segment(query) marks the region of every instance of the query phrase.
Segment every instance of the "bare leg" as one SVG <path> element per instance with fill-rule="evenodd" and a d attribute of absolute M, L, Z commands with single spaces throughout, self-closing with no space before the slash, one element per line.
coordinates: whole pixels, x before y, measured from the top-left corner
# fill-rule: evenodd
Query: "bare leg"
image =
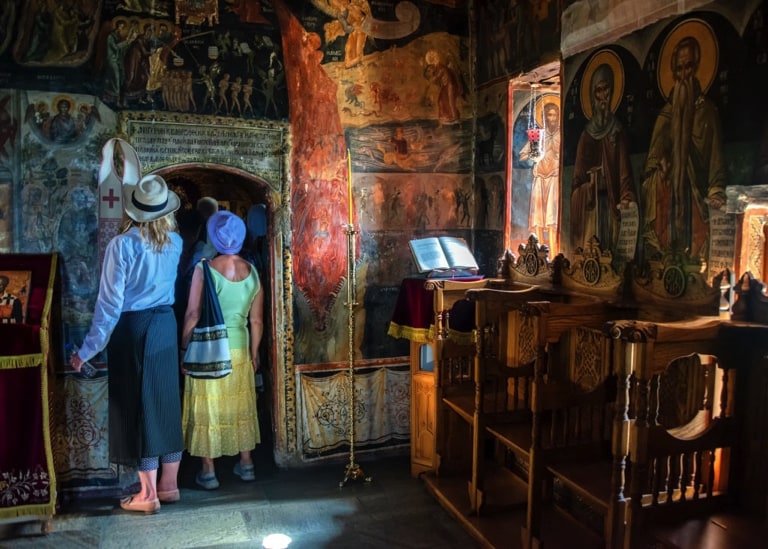
<path fill-rule="evenodd" d="M 253 463 L 251 453 L 251 451 L 241 451 L 240 454 L 240 463 L 245 466 L 254 464 Z"/>
<path fill-rule="evenodd" d="M 139 477 L 141 485 L 141 491 L 133 497 L 134 501 L 152 501 L 157 499 L 156 480 L 157 482 L 157 469 L 146 471 L 139 471 Z"/>
<path fill-rule="evenodd" d="M 168 492 L 178 490 L 178 484 L 177 479 L 180 466 L 180 461 L 161 464 L 162 472 L 159 482 L 157 484 L 157 490 L 161 492 Z"/>
<path fill-rule="evenodd" d="M 205 457 L 201 457 L 202 463 L 202 469 L 204 473 L 214 473 L 215 471 L 214 464 L 214 460 L 211 458 Z"/>

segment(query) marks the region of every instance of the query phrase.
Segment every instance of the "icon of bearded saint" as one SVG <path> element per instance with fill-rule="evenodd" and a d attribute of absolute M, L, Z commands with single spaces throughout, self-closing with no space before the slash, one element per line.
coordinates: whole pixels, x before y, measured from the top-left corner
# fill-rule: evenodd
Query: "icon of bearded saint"
<path fill-rule="evenodd" d="M 716 62 L 711 66 L 710 60 L 717 59 L 717 48 L 712 29 L 702 21 L 695 20 L 682 25 L 671 32 L 660 59 L 660 68 L 668 71 L 666 75 L 660 74 L 660 84 L 668 100 L 658 115 L 651 139 L 645 171 L 647 176 L 642 185 L 644 216 L 643 238 L 647 246 L 655 253 L 663 253 L 668 250 L 685 250 L 691 257 L 706 261 L 708 254 L 710 212 L 719 210 L 725 203 L 725 171 L 722 153 L 722 134 L 718 107 L 705 93 L 713 79 Z M 663 75 L 667 78 L 665 90 Z M 701 133 L 693 128 L 702 128 Z"/>

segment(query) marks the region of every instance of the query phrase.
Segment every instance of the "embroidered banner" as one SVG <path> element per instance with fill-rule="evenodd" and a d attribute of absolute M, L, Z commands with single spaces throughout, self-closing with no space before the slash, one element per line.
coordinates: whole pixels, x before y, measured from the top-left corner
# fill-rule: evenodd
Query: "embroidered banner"
<path fill-rule="evenodd" d="M 410 372 L 384 368 L 368 373 L 355 374 L 355 444 L 362 448 L 387 443 L 408 443 L 410 436 Z M 300 376 L 299 382 L 302 452 L 309 457 L 326 455 L 349 444 L 350 436 L 350 420 L 349 379 L 347 370 L 330 376 L 316 377 L 306 374 Z"/>

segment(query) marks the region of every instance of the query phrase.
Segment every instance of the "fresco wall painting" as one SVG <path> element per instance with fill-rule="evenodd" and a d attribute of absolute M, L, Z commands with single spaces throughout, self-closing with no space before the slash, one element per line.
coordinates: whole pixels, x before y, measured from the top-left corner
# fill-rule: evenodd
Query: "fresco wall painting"
<path fill-rule="evenodd" d="M 559 50 L 561 31 L 559 15 L 565 3 L 560 0 L 545 0 L 541 2 L 509 2 L 497 0 L 484 0 L 475 3 L 474 26 L 477 39 L 476 62 L 473 69 L 477 84 L 476 93 L 475 175 L 476 183 L 476 220 L 474 235 L 475 255 L 482 258 L 482 271 L 491 275 L 496 275 L 499 260 L 506 249 L 516 249 L 521 242 L 527 242 L 529 236 L 530 198 L 534 163 L 529 160 L 519 161 L 519 154 L 527 141 L 520 132 L 517 119 L 523 106 L 530 98 L 514 100 L 510 89 L 510 80 L 537 73 L 544 67 L 548 72 L 553 63 L 559 67 Z M 557 210 L 556 200 L 551 200 L 548 230 L 546 220 L 542 218 L 547 241 L 558 249 Z M 550 170 L 548 182 L 557 181 Z M 548 186 L 557 194 L 557 185 Z M 539 81 L 536 77 L 522 82 Z"/>
<path fill-rule="evenodd" d="M 560 252 L 560 234 L 562 230 L 559 224 L 560 216 L 560 159 L 561 137 L 560 108 L 561 100 L 558 87 L 529 84 L 520 85 L 513 83 L 511 87 L 514 122 L 511 128 L 512 156 L 512 166 L 509 237 L 513 245 L 526 242 L 531 234 L 536 235 L 539 243 L 548 247 L 551 259 Z"/>
<path fill-rule="evenodd" d="M 750 82 L 761 82 L 766 73 L 765 47 L 764 24 L 765 2 L 750 18 L 734 17 L 725 3 L 715 2 L 710 10 L 690 13 L 683 17 L 663 20 L 614 43 L 567 60 L 564 110 L 566 142 L 564 146 L 563 195 L 568 202 L 563 219 L 570 235 L 569 250 L 576 250 L 595 234 L 602 249 L 612 252 L 614 268 L 620 271 L 631 260 L 640 273 L 652 262 L 664 264 L 665 258 L 683 255 L 710 279 L 725 268 L 733 268 L 736 234 L 735 216 L 726 213 L 726 186 L 752 183 L 756 145 L 760 138 L 764 117 L 743 118 L 751 110 L 743 105 L 759 105 L 758 92 Z"/>
<path fill-rule="evenodd" d="M 621 265 L 634 258 L 638 232 L 638 203 L 636 187 L 630 163 L 629 138 L 621 120 L 616 113 L 623 98 L 626 82 L 625 67 L 620 56 L 610 49 L 603 49 L 592 56 L 584 69 L 579 90 L 570 94 L 571 106 L 578 96 L 578 108 L 586 121 L 579 135 L 574 155 L 575 161 L 571 187 L 569 216 L 570 224 L 570 251 L 589 248 L 593 237 L 597 237 L 597 245 L 612 252 L 617 270 L 621 271 Z M 627 108 L 628 118 L 634 108 L 630 104 Z M 619 234 L 624 234 L 619 247 Z"/>
<path fill-rule="evenodd" d="M 407 243 L 415 231 L 451 231 L 450 225 L 437 225 L 437 215 L 457 215 L 456 230 L 471 234 L 473 209 L 470 180 L 466 175 L 472 151 L 467 145 L 472 113 L 468 85 L 467 47 L 464 38 L 443 32 L 430 32 L 433 14 L 461 20 L 465 13 L 428 2 L 392 4 L 359 2 L 331 4 L 312 2 L 318 13 L 307 8 L 291 13 L 274 3 L 285 41 L 302 45 L 285 54 L 292 132 L 294 188 L 291 195 L 293 248 L 296 260 L 297 314 L 300 319 L 295 333 L 299 394 L 321 382 L 327 395 L 333 395 L 333 379 L 324 373 L 342 367 L 346 352 L 346 315 L 341 300 L 346 282 L 346 223 L 359 226 L 357 300 L 365 306 L 355 317 L 361 341 L 355 343 L 358 356 L 394 371 L 401 365 L 408 346 L 385 335 L 401 279 L 411 274 Z M 343 403 L 329 396 L 322 407 L 314 405 L 300 417 L 311 417 L 316 408 L 343 412 Z M 350 220 L 346 198 L 351 179 L 354 212 Z M 304 440 L 311 438 L 308 419 L 299 426 Z M 425 205 L 424 215 L 418 215 L 418 205 Z M 315 400 L 301 399 L 302 406 Z M 337 443 L 323 445 L 332 449 Z"/>
<path fill-rule="evenodd" d="M 16 167 L 12 160 L 16 149 L 19 129 L 19 121 L 18 106 L 12 90 L 0 90 L 0 253 L 7 253 L 12 251 L 13 239 L 13 231 L 14 207 L 12 188 L 13 182 L 16 177 Z"/>
<path fill-rule="evenodd" d="M 201 19 L 189 13 L 181 15 L 185 8 L 190 9 L 194 3 L 161 1 L 74 0 L 60 3 L 40 0 L 25 3 L 12 0 L 4 3 L 1 39 L 14 46 L 0 49 L 0 66 L 9 70 L 0 73 L 0 81 L 12 79 L 15 87 L 27 89 L 48 89 L 62 92 L 93 94 L 112 107 L 228 115 L 243 118 L 285 118 L 287 110 L 281 43 L 277 26 L 263 13 L 259 2 L 223 2 L 218 18 Z M 271 8 L 266 14 L 274 18 Z"/>
<path fill-rule="evenodd" d="M 293 197 L 301 227 L 320 227 L 308 241 L 297 229 L 295 244 L 300 252 L 316 249 L 331 257 L 341 246 L 337 229 L 344 220 L 345 148 L 351 148 L 356 170 L 364 163 L 357 158 L 368 153 L 362 144 L 345 143 L 344 128 L 363 128 L 373 124 L 393 133 L 384 141 L 366 143 L 378 160 L 380 172 L 414 172 L 455 173 L 468 170 L 469 153 L 463 132 L 455 133 L 452 141 L 443 136 L 443 131 L 470 119 L 468 49 L 461 36 L 431 30 L 453 20 L 452 28 L 465 19 L 465 7 L 451 2 L 308 2 L 214 2 L 210 3 L 76 0 L 58 5 L 47 0 L 26 3 L 8 2 L 10 9 L 3 12 L 0 59 L 0 80 L 20 88 L 56 90 L 61 97 L 35 106 L 33 129 L 47 139 L 68 141 L 83 132 L 82 119 L 92 124 L 100 109 L 72 102 L 71 98 L 89 93 L 111 108 L 210 115 L 249 119 L 285 119 L 288 113 L 288 84 L 294 91 L 292 128 L 295 134 L 293 176 L 304 182 L 310 201 L 333 201 L 324 207 L 309 210 L 310 220 L 301 212 L 303 196 Z M 311 255 L 309 264 L 296 268 L 296 286 L 308 301 L 316 331 L 323 331 L 329 310 L 344 279 L 343 262 L 325 262 L 334 267 L 320 279 L 313 278 L 317 263 Z M 289 53 L 299 55 L 295 82 L 286 82 L 283 43 L 302 44 Z M 319 250 L 324 223 L 330 211 L 333 221 L 324 246 Z M 402 142 L 393 136 L 401 130 L 410 149 L 402 155 Z M 56 120 L 68 114 L 72 119 L 61 125 Z M 305 141 L 305 127 L 317 133 Z M 298 24 L 292 36 L 292 16 Z M 316 132 L 320 127 L 328 131 L 324 136 Z"/>
<path fill-rule="evenodd" d="M 59 253 L 62 278 L 62 310 L 63 348 L 58 350 L 64 357 L 73 342 L 80 343 L 92 316 L 98 284 L 99 271 L 93 267 L 99 264 L 97 198 L 95 189 L 101 143 L 114 132 L 116 121 L 114 113 L 95 97 L 89 95 L 25 91 L 13 91 L 8 94 L 5 107 L 9 113 L 24 113 L 17 118 L 13 115 L 7 120 L 6 173 L 10 181 L 0 185 L 0 210 L 9 212 L 0 225 L 0 240 L 7 242 L 7 251 L 18 253 Z M 83 385 L 69 376 L 57 376 L 54 407 L 64 415 L 53 415 L 68 420 L 53 422 L 52 441 L 59 480 L 72 483 L 73 490 L 92 485 L 114 486 L 120 483 L 118 468 L 108 462 L 106 443 L 106 377 L 94 378 Z M 59 375 L 65 371 L 66 365 L 59 364 Z M 4 209 L 11 200 L 16 208 Z M 103 357 L 97 357 L 94 362 L 103 364 Z"/>
<path fill-rule="evenodd" d="M 508 85 L 506 80 L 499 80 L 482 85 L 475 91 L 477 116 L 473 140 L 475 153 L 474 166 L 474 230 L 472 234 L 473 252 L 480 266 L 480 271 L 487 276 L 494 276 L 497 270 L 497 261 L 505 247 L 504 237 L 508 223 L 506 219 L 507 174 L 507 165 L 509 160 L 507 127 Z"/>
<path fill-rule="evenodd" d="M 645 0 L 642 4 L 629 0 L 571 0 L 563 3 L 562 26 L 568 31 L 563 36 L 561 43 L 562 56 L 565 58 L 601 45 L 612 43 L 636 30 L 644 28 L 659 20 L 697 9 L 711 2 L 711 0 L 686 0 L 682 2 L 675 0 Z"/>
<path fill-rule="evenodd" d="M 345 282 L 344 259 L 344 223 L 360 224 L 359 302 L 377 310 L 359 315 L 363 337 L 356 345 L 365 358 L 405 356 L 402 342 L 371 334 L 386 333 L 387 316 L 380 312 L 395 303 L 397 282 L 408 273 L 403 251 L 415 233 L 451 232 L 475 241 L 475 253 L 489 276 L 502 245 L 504 174 L 507 165 L 506 94 L 490 87 L 476 141 L 482 151 L 479 189 L 491 200 L 481 207 L 472 191 L 475 181 L 469 176 L 471 117 L 469 49 L 465 2 L 390 2 L 218 2 L 215 12 L 189 13 L 190 3 L 164 1 L 98 2 L 99 12 L 91 0 L 74 0 L 61 9 L 46 0 L 29 3 L 11 2 L 14 9 L 5 12 L 0 55 L 0 85 L 42 90 L 20 101 L 15 120 L 25 111 L 27 131 L 43 145 L 25 143 L 25 173 L 14 177 L 10 198 L 3 200 L 0 180 L 0 205 L 9 209 L 11 200 L 25 202 L 16 226 L 31 233 L 24 247 L 47 247 L 43 237 L 36 238 L 30 221 L 25 230 L 22 218 L 40 219 L 77 260 L 67 267 L 68 300 L 79 301 L 72 311 L 89 311 L 96 284 L 75 266 L 86 262 L 75 242 L 67 243 L 67 235 L 83 229 L 95 235 L 92 216 L 76 214 L 85 207 L 96 210 L 92 166 L 99 158 L 99 140 L 88 137 L 116 124 L 111 108 L 176 113 L 180 116 L 198 114 L 239 119 L 287 119 L 289 111 L 293 136 L 290 172 L 292 195 L 284 202 L 291 210 L 291 229 L 283 233 L 291 250 L 297 332 L 296 361 L 336 367 L 345 355 L 345 325 L 334 321 Z M 487 72 L 514 70 L 508 60 L 539 57 L 538 52 L 557 48 L 523 39 L 509 47 Z M 536 13 L 504 13 L 504 23 L 526 17 L 542 25 L 556 25 L 555 2 L 543 2 Z M 40 40 L 11 35 L 14 25 L 49 25 L 57 12 L 70 26 L 59 26 L 48 42 L 41 32 L 25 34 Z M 59 154 L 76 143 L 85 148 L 86 165 L 69 167 Z M 374 214 L 369 201 L 398 202 L 410 196 L 403 209 Z M 355 209 L 352 221 L 346 212 L 347 187 L 352 179 Z M 51 149 L 54 164 L 33 160 Z M 14 119 L 3 117 L 0 128 L 13 131 Z M 346 149 L 352 150 L 352 175 L 347 168 Z M 71 117 L 60 127 L 52 121 L 58 115 Z M 87 325 L 88 317 L 77 317 L 72 326 Z M 426 205 L 426 215 L 417 215 L 416 204 Z M 523 46 L 531 51 L 524 56 L 512 55 Z M 553 41 L 556 33 L 536 33 Z M 52 191 L 64 200 L 51 200 Z"/>
<path fill-rule="evenodd" d="M 541 64 L 543 55 L 559 52 L 561 30 L 560 17 L 563 7 L 563 0 L 540 0 L 536 2 L 510 2 L 506 0 L 482 0 L 476 3 L 477 21 L 482 22 L 482 28 L 478 28 L 478 56 L 477 73 L 478 81 L 482 83 L 526 72 Z"/>

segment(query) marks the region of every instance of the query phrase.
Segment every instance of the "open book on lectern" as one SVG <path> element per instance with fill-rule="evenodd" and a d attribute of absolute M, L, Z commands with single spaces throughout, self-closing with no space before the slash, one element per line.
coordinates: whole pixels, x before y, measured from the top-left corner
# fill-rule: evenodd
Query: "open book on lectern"
<path fill-rule="evenodd" d="M 436 277 L 447 276 L 445 277 L 472 276 L 477 275 L 479 267 L 465 240 L 459 237 L 441 236 L 410 240 L 409 244 L 415 263 L 419 273 L 428 273 L 428 276 Z"/>

